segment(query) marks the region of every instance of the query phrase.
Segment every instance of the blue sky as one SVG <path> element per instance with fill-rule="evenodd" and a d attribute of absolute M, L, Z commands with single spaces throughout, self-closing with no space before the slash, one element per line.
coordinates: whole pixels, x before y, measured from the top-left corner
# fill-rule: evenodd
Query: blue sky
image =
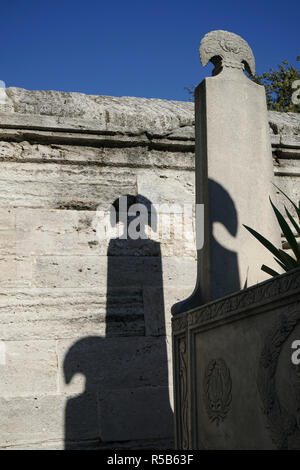
<path fill-rule="evenodd" d="M 285 59 L 296 65 L 296 58 L 300 53 L 300 1 L 261 0 L 241 1 L 150 0 L 146 1 L 118 0 L 103 1 L 87 0 L 79 2 L 75 0 L 15 0 L 1 4 L 0 31 L 0 79 L 5 81 L 6 86 L 15 86 L 35 90 L 77 91 L 82 93 L 121 96 L 134 96 L 175 100 L 188 100 L 188 94 L 183 87 L 198 83 L 206 76 L 210 74 L 211 67 L 202 68 L 198 52 L 200 41 L 204 34 L 214 29 L 223 29 L 240 34 L 250 45 L 255 55 L 257 71 L 262 73 Z"/>

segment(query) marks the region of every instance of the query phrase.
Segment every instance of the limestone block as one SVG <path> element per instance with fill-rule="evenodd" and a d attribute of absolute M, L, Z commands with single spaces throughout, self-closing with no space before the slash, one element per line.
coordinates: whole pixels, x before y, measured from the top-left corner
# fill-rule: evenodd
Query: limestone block
<path fill-rule="evenodd" d="M 13 256 L 0 256 L 0 287 L 13 287 L 30 286 L 32 279 L 32 263 L 30 258 L 19 257 Z"/>
<path fill-rule="evenodd" d="M 298 113 L 284 113 L 273 111 L 268 111 L 268 116 L 271 130 L 274 134 L 281 135 L 287 135 L 292 136 L 300 133 L 300 118 Z"/>
<path fill-rule="evenodd" d="M 65 210 L 19 208 L 13 209 L 15 220 L 15 230 L 0 230 L 0 249 L 3 254 L 32 255 L 51 255 L 68 254 L 72 255 L 127 256 L 196 257 L 196 250 L 194 237 L 192 232 L 193 228 L 193 221 L 191 220 L 186 233 L 183 224 L 180 230 L 176 226 L 176 220 L 173 215 L 166 214 L 166 219 L 164 213 L 157 214 L 163 224 L 159 225 L 156 232 L 149 230 L 148 236 L 154 243 L 147 239 L 135 241 L 129 240 L 113 240 L 122 233 L 122 229 L 113 231 L 112 225 L 108 225 L 109 232 L 104 233 L 103 229 L 109 220 L 109 210 L 101 212 L 79 210 Z M 180 216 L 180 221 L 184 219 Z"/>
<path fill-rule="evenodd" d="M 135 140 L 135 136 L 131 136 L 131 142 L 123 145 L 122 148 L 107 146 L 97 147 L 88 146 L 76 145 L 64 145 L 57 142 L 51 145 L 32 143 L 26 141 L 18 142 L 14 142 L 0 141 L 0 161 L 13 161 L 33 163 L 60 163 L 81 164 L 92 163 L 101 166 L 106 166 L 117 167 L 124 166 L 128 168 L 151 168 L 155 167 L 184 170 L 194 170 L 194 155 L 193 151 L 176 150 L 173 139 L 166 142 L 163 150 L 156 150 L 151 147 L 151 151 L 147 146 L 140 146 L 141 142 Z M 136 142 L 136 146 L 130 146 Z M 1 137 L 1 128 L 0 130 L 0 139 Z M 147 144 L 151 144 L 149 140 Z"/>
<path fill-rule="evenodd" d="M 0 449 L 3 450 L 63 450 L 64 448 L 64 441 L 63 439 L 57 440 L 53 439 L 53 440 L 44 441 L 40 441 L 35 443 L 31 443 L 25 442 L 17 444 L 11 443 L 4 444 L 0 445 Z"/>
<path fill-rule="evenodd" d="M 7 208 L 0 208 L 0 232 L 3 231 L 11 231 L 15 230 L 15 213 L 13 209 Z"/>
<path fill-rule="evenodd" d="M 117 450 L 142 450 L 146 449 L 153 450 L 153 449 L 160 450 L 167 450 L 175 448 L 173 438 L 168 438 L 166 439 L 140 439 L 132 441 L 125 441 L 116 443 L 114 442 L 101 442 L 97 439 L 80 440 L 80 439 L 69 441 L 66 444 L 63 439 L 57 440 L 52 440 L 41 442 L 35 444 L 31 443 L 20 444 L 18 445 L 9 444 L 0 448 L 2 450 L 62 450 L 66 448 L 70 450 L 107 450 L 111 451 L 112 447 Z"/>
<path fill-rule="evenodd" d="M 196 268 L 194 258 L 165 258 L 161 265 L 161 260 L 157 257 L 139 257 L 113 256 L 108 258 L 103 256 L 38 256 L 33 267 L 33 278 L 36 287 L 58 287 L 65 288 L 106 286 L 106 284 L 115 286 L 139 286 L 146 284 L 161 287 L 163 282 L 164 285 L 171 285 L 175 281 L 184 286 L 191 286 L 196 276 Z"/>
<path fill-rule="evenodd" d="M 57 390 L 57 358 L 56 354 L 55 341 L 38 341 L 30 340 L 26 341 L 5 341 L 5 364 L 0 364 L 0 397 L 13 397 L 32 396 L 38 394 L 55 394 Z"/>
<path fill-rule="evenodd" d="M 15 214 L 13 209 L 0 208 L 0 255 L 16 255 L 16 235 L 15 218 Z"/>
<path fill-rule="evenodd" d="M 194 140 L 195 138 L 194 126 L 184 126 L 174 130 L 172 133 L 168 134 L 168 138 L 170 139 L 181 140 Z"/>
<path fill-rule="evenodd" d="M 166 319 L 165 317 L 169 312 L 162 307 L 164 307 L 164 297 L 166 294 L 163 289 L 158 287 L 154 287 L 146 285 L 143 289 L 144 308 L 145 322 L 145 334 L 148 336 L 158 336 L 166 334 Z M 162 308 L 159 308 L 160 305 Z"/>
<path fill-rule="evenodd" d="M 38 446 L 40 442 L 65 438 L 65 410 L 67 401 L 65 396 L 52 395 L 42 396 L 35 395 L 31 397 L 9 398 L 0 398 L 0 425 L 1 429 L 0 438 L 0 443 L 1 447 L 11 444 L 22 446 L 26 444 L 34 443 Z M 90 393 L 85 395 L 84 399 L 86 406 L 94 411 L 85 416 L 83 415 L 80 420 L 73 418 L 68 427 L 69 435 L 70 438 L 92 439 L 99 436 L 96 408 L 97 400 L 96 396 Z"/>
<path fill-rule="evenodd" d="M 46 116 L 55 116 L 65 118 L 79 119 L 80 124 L 86 125 L 84 121 L 97 122 L 100 128 L 110 130 L 116 127 L 130 131 L 135 130 L 150 130 L 157 129 L 157 132 L 169 132 L 176 128 L 186 125 L 190 126 L 193 122 L 193 104 L 188 102 L 181 102 L 152 99 L 128 97 L 117 98 L 108 96 L 86 95 L 79 93 L 48 91 L 31 91 L 12 87 L 6 89 L 7 94 L 14 104 L 15 113 Z"/>
<path fill-rule="evenodd" d="M 59 340 L 57 346 L 59 370 L 58 388 L 60 392 L 68 395 L 85 391 L 103 390 L 109 388 L 119 389 L 152 386 L 168 386 L 168 373 L 170 357 L 168 358 L 165 338 L 154 338 L 136 337 L 124 338 L 118 337 L 112 338 L 102 337 L 93 335 L 77 339 Z"/>
<path fill-rule="evenodd" d="M 174 286 L 174 282 L 181 287 L 186 287 L 190 288 L 195 282 L 197 274 L 196 272 L 197 270 L 196 262 L 194 258 L 177 258 L 167 258 L 163 260 L 163 278 L 164 286 L 168 288 Z"/>
<path fill-rule="evenodd" d="M 56 254 L 56 255 L 69 253 L 75 255 L 83 254 L 88 255 L 93 254 L 106 255 L 109 241 L 98 239 L 94 224 L 95 218 L 95 211 L 59 210 L 50 210 L 22 208 L 16 210 L 16 243 L 15 248 L 18 254 L 25 253 L 29 255 L 47 255 Z"/>
<path fill-rule="evenodd" d="M 165 316 L 166 332 L 169 340 L 171 333 L 171 326 L 172 316 L 171 312 L 172 306 L 183 299 L 188 297 L 193 291 L 194 285 L 190 285 L 168 286 L 164 289 L 165 301 L 165 312 L 166 312 Z M 196 282 L 196 275 L 195 273 L 194 281 Z M 194 265 L 196 267 L 196 261 Z M 145 320 L 146 322 L 146 317 Z"/>
<path fill-rule="evenodd" d="M 275 180 L 275 184 L 283 191 L 297 204 L 300 199 L 300 171 L 298 170 L 295 176 L 288 175 L 280 176 L 276 176 Z M 277 206 L 280 211 L 285 215 L 284 205 L 286 206 L 291 213 L 296 217 L 296 212 L 294 208 L 290 202 L 277 190 Z"/>
<path fill-rule="evenodd" d="M 141 171 L 137 172 L 137 177 L 138 193 L 148 198 L 153 204 L 162 204 L 166 203 L 171 204 L 194 204 L 194 174 L 191 172 L 177 172 L 179 171 L 150 172 L 147 174 Z"/>
<path fill-rule="evenodd" d="M 122 288 L 111 288 L 108 300 L 106 288 L 93 288 L 59 289 L 0 289 L 0 338 L 7 341 L 20 340 L 71 338 L 76 338 L 94 335 L 128 336 L 144 335 L 144 323 L 142 290 L 128 287 Z M 108 310 L 110 321 L 108 330 L 106 324 Z"/>
<path fill-rule="evenodd" d="M 66 288 L 83 287 L 90 287 L 105 286 L 106 284 L 107 268 L 107 260 L 105 256 L 100 257 L 94 256 L 37 256 L 34 268 L 33 276 L 35 284 L 38 287 Z"/>
<path fill-rule="evenodd" d="M 15 230 L 11 231 L 7 230 L 0 230 L 0 254 L 3 255 L 15 255 L 17 254 L 16 245 L 16 232 Z"/>
<path fill-rule="evenodd" d="M 136 177 L 132 172 L 119 169 L 99 168 L 95 166 L 86 166 L 47 164 L 40 165 L 35 163 L 30 164 L 10 162 L 3 162 L 1 166 L 0 189 L 0 206 L 5 207 L 11 206 L 28 207 L 43 207 L 73 209 L 84 208 L 95 210 L 98 205 L 105 202 L 110 204 L 121 194 L 135 194 L 136 188 Z"/>
<path fill-rule="evenodd" d="M 143 288 L 144 308 L 145 330 L 145 334 L 148 336 L 158 336 L 166 334 L 169 338 L 171 334 L 171 308 L 174 304 L 190 294 L 194 286 L 192 283 L 186 287 L 168 285 L 162 289 L 146 285 Z M 164 305 L 163 312 L 163 316 L 158 306 Z M 196 260 L 194 266 L 196 269 Z"/>
<path fill-rule="evenodd" d="M 129 439 L 162 438 L 173 436 L 173 419 L 171 410 L 167 407 L 166 403 L 169 399 L 169 389 L 166 387 L 142 387 L 134 389 L 108 390 L 99 392 L 99 416 L 100 436 L 103 441 L 124 441 Z"/>

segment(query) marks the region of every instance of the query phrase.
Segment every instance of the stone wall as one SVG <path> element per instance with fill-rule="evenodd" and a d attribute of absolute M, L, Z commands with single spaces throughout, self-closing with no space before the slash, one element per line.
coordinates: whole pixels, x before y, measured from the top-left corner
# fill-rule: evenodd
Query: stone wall
<path fill-rule="evenodd" d="M 100 205 L 106 210 L 121 195 L 143 196 L 153 203 L 194 203 L 194 111 L 192 103 L 125 97 L 119 98 L 47 91 L 29 91 L 8 87 L 6 101 L 0 105 L 0 265 L 0 338 L 5 346 L 5 364 L 0 364 L 0 448 L 169 448 L 173 446 L 171 342 L 170 337 L 170 306 L 191 294 L 196 278 L 195 248 L 192 241 L 169 238 L 137 245 L 118 240 L 98 240 L 96 208 Z M 295 199 L 300 199 L 300 116 L 270 112 L 270 129 L 274 155 L 274 169 L 276 182 Z"/>

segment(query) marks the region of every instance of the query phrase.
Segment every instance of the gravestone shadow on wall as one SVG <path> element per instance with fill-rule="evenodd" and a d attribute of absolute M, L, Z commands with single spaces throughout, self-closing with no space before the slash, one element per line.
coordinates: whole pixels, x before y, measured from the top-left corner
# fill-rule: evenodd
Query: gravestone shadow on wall
<path fill-rule="evenodd" d="M 206 263 L 207 258 L 210 258 L 206 276 L 210 278 L 210 298 L 206 301 L 215 300 L 238 291 L 243 287 L 241 284 L 238 267 L 238 253 L 223 245 L 222 240 L 216 238 L 214 228 L 217 223 L 223 225 L 232 237 L 233 242 L 238 230 L 239 219 L 234 202 L 229 193 L 220 184 L 209 178 L 207 191 L 209 195 L 208 200 L 215 202 L 209 207 L 205 207 L 205 217 L 204 224 L 208 219 L 208 225 L 204 231 L 204 246 L 198 252 L 198 263 Z M 201 279 L 198 275 L 196 286 L 194 291 L 190 297 L 173 305 L 172 308 L 172 314 L 181 313 L 206 303 L 202 283 L 207 283 L 207 279 Z M 204 249 L 206 253 L 203 255 Z"/>
<path fill-rule="evenodd" d="M 208 185 L 210 196 L 210 200 L 215 202 L 210 208 L 210 226 L 209 230 L 212 235 L 211 240 L 211 268 L 212 290 L 212 300 L 214 300 L 238 291 L 241 288 L 238 267 L 238 256 L 236 252 L 225 247 L 221 240 L 217 239 L 214 233 L 214 223 L 222 224 L 232 237 L 236 236 L 238 229 L 238 216 L 234 202 L 229 193 L 218 183 L 210 179 Z"/>
<path fill-rule="evenodd" d="M 165 333 L 165 320 L 161 252 L 159 243 L 148 238 L 140 239 L 126 238 L 123 234 L 110 240 L 108 248 L 106 325 L 105 337 L 95 336 L 85 337 L 73 344 L 66 355 L 64 362 L 65 381 L 68 385 L 78 372 L 85 377 L 85 389 L 83 393 L 68 399 L 65 412 L 65 448 L 69 449 L 100 445 L 99 448 L 137 448 L 150 447 L 152 443 L 155 448 L 173 448 L 173 414 L 169 399 L 168 366 Z M 155 230 L 156 220 L 150 215 L 151 201 L 141 196 L 127 196 L 128 207 L 135 203 L 144 204 L 149 214 L 148 224 Z M 119 198 L 113 204 L 116 210 L 118 224 L 120 216 Z M 145 234 L 145 227 L 140 224 L 136 228 Z M 134 220 L 134 216 L 129 216 L 127 228 L 130 222 Z M 95 324 L 95 335 L 98 328 Z"/>

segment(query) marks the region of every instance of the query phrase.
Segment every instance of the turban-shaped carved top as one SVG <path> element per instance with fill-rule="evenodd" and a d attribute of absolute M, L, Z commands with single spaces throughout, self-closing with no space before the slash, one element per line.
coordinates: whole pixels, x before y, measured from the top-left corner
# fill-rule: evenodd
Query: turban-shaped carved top
<path fill-rule="evenodd" d="M 236 34 L 221 30 L 208 32 L 202 39 L 199 50 L 201 62 L 203 66 L 207 65 L 208 61 L 210 61 L 214 64 L 216 69 L 227 67 L 237 68 L 242 70 L 245 68 L 250 73 L 254 75 L 255 73 L 255 60 L 251 49 L 246 41 Z"/>

